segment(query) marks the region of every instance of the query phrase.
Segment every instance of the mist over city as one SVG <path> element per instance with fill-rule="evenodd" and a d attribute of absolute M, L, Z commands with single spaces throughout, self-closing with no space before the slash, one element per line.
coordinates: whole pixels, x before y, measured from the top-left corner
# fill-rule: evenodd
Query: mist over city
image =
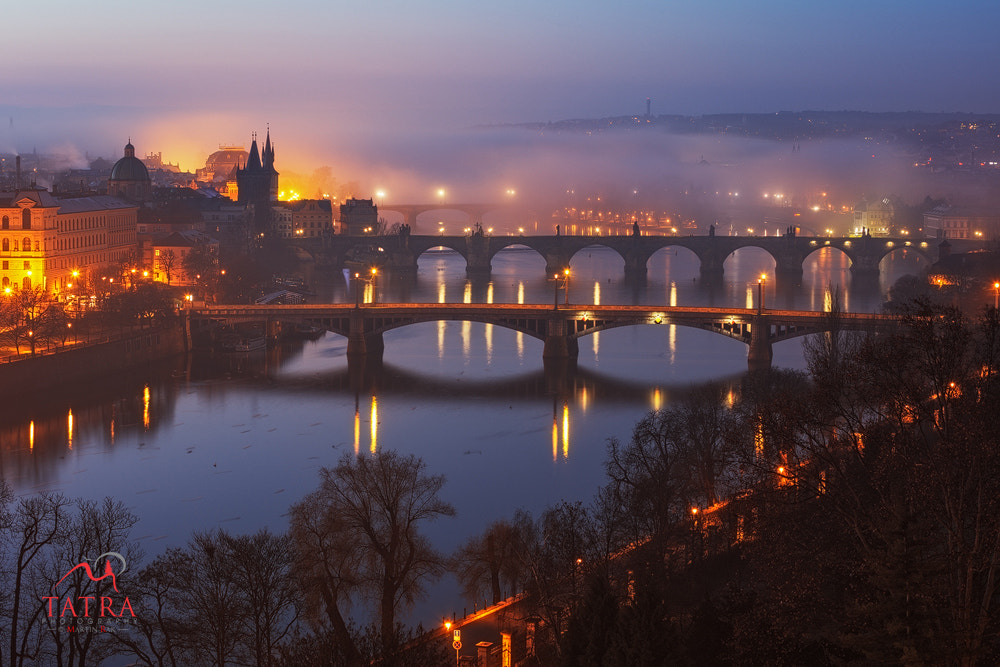
<path fill-rule="evenodd" d="M 1000 664 L 1000 201 L 1000 87 L 995 86 L 1000 4 L 983 0 L 813 3 L 723 0 L 591 2 L 242 2 L 139 4 L 54 0 L 5 7 L 0 118 L 0 664 L 23 666 L 491 667 Z"/>

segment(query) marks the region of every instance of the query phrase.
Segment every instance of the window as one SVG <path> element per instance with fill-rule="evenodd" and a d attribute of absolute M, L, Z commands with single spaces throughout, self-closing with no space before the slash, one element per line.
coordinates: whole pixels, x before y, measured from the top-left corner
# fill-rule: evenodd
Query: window
<path fill-rule="evenodd" d="M 25 237 L 22 242 L 22 250 L 25 252 L 31 252 L 31 238 Z"/>
<path fill-rule="evenodd" d="M 2 262 L 2 269 L 4 270 L 8 270 L 9 268 L 9 261 L 6 261 L 6 260 Z"/>
<path fill-rule="evenodd" d="M 5 238 L 2 241 L 2 251 L 5 252 L 9 252 L 10 250 L 10 244 L 9 239 Z"/>
<path fill-rule="evenodd" d="M 2 287 L 5 289 L 10 287 L 10 280 L 8 277 L 4 276 L 2 280 Z"/>
<path fill-rule="evenodd" d="M 31 210 L 25 207 L 22 211 L 22 229 L 31 229 Z"/>
<path fill-rule="evenodd" d="M 24 270 L 29 271 L 31 270 L 31 262 L 29 261 L 24 261 L 23 266 Z"/>
<path fill-rule="evenodd" d="M 2 219 L 2 224 L 0 224 L 0 227 L 2 227 L 2 229 L 9 229 L 10 227 L 10 222 L 9 217 L 5 215 Z"/>

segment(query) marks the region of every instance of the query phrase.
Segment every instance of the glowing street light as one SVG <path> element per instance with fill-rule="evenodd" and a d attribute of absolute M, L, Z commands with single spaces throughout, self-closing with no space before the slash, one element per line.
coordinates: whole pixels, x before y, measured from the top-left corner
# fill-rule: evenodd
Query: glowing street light
<path fill-rule="evenodd" d="M 1000 281 L 996 281 L 993 285 L 995 293 L 995 303 L 994 308 L 995 310 L 1000 309 Z"/>
<path fill-rule="evenodd" d="M 762 273 L 758 280 L 758 314 L 762 314 L 764 307 L 764 297 L 765 291 L 764 291 L 767 275 Z"/>

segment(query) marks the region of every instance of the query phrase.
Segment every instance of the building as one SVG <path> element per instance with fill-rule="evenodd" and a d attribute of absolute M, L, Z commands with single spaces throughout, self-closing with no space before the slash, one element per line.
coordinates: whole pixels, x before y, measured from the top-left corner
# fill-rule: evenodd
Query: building
<path fill-rule="evenodd" d="M 154 280 L 173 285 L 192 285 L 197 283 L 200 275 L 191 275 L 191 270 L 201 270 L 192 268 L 187 260 L 189 255 L 196 252 L 204 256 L 205 260 L 203 264 L 207 270 L 218 265 L 219 244 L 212 236 L 197 230 L 175 232 L 157 241 L 151 242 L 152 255 L 151 262 Z"/>
<path fill-rule="evenodd" d="M 340 222 L 341 226 L 340 233 L 352 236 L 360 236 L 377 234 L 379 228 L 377 208 L 374 204 L 372 199 L 359 199 L 349 198 L 340 207 Z"/>
<path fill-rule="evenodd" d="M 254 207 L 254 223 L 256 230 L 264 231 L 268 226 L 271 203 L 278 200 L 278 173 L 274 166 L 274 151 L 268 131 L 263 151 L 258 151 L 256 135 L 254 135 L 246 164 L 243 168 L 237 167 L 236 173 L 237 191 L 237 202 Z"/>
<path fill-rule="evenodd" d="M 280 238 L 313 238 L 333 233 L 333 212 L 330 200 L 322 199 L 318 200 L 299 200 L 284 202 L 277 202 L 272 205 L 272 220 L 273 228 Z"/>
<path fill-rule="evenodd" d="M 925 212 L 923 216 L 923 225 L 925 233 L 929 238 L 948 239 L 1000 239 L 1000 217 L 995 213 L 988 213 L 978 210 L 959 207 L 944 204 Z"/>
<path fill-rule="evenodd" d="M 104 272 L 115 272 L 135 251 L 138 205 L 107 195 L 62 199 L 57 199 L 44 189 L 30 188 L 0 194 L 0 288 L 12 290 L 40 286 L 58 296 L 82 289 Z"/>
<path fill-rule="evenodd" d="M 196 170 L 196 180 L 203 182 L 207 182 L 218 185 L 230 181 L 234 182 L 232 189 L 235 194 L 235 176 L 237 169 L 248 161 L 249 154 L 242 145 L 220 145 L 219 150 L 209 155 L 204 168 Z"/>
<path fill-rule="evenodd" d="M 129 140 L 124 149 L 124 156 L 117 161 L 113 167 L 108 182 L 108 194 L 139 203 L 150 201 L 152 193 L 152 182 L 147 168 L 143 161 L 135 156 L 135 149 Z"/>
<path fill-rule="evenodd" d="M 886 197 L 870 203 L 863 199 L 854 207 L 854 223 L 851 234 L 856 235 L 867 234 L 873 236 L 888 236 L 894 224 L 895 208 L 890 197 Z"/>

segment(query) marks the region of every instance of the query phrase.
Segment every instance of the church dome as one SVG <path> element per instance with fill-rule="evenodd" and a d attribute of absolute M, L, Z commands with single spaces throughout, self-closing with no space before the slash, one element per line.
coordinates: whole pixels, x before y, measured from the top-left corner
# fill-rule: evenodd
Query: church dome
<path fill-rule="evenodd" d="M 135 150 L 133 144 L 129 143 L 125 145 L 124 156 L 117 161 L 111 170 L 110 180 L 115 181 L 142 181 L 147 182 L 151 180 L 147 169 L 141 160 L 135 157 Z"/>

